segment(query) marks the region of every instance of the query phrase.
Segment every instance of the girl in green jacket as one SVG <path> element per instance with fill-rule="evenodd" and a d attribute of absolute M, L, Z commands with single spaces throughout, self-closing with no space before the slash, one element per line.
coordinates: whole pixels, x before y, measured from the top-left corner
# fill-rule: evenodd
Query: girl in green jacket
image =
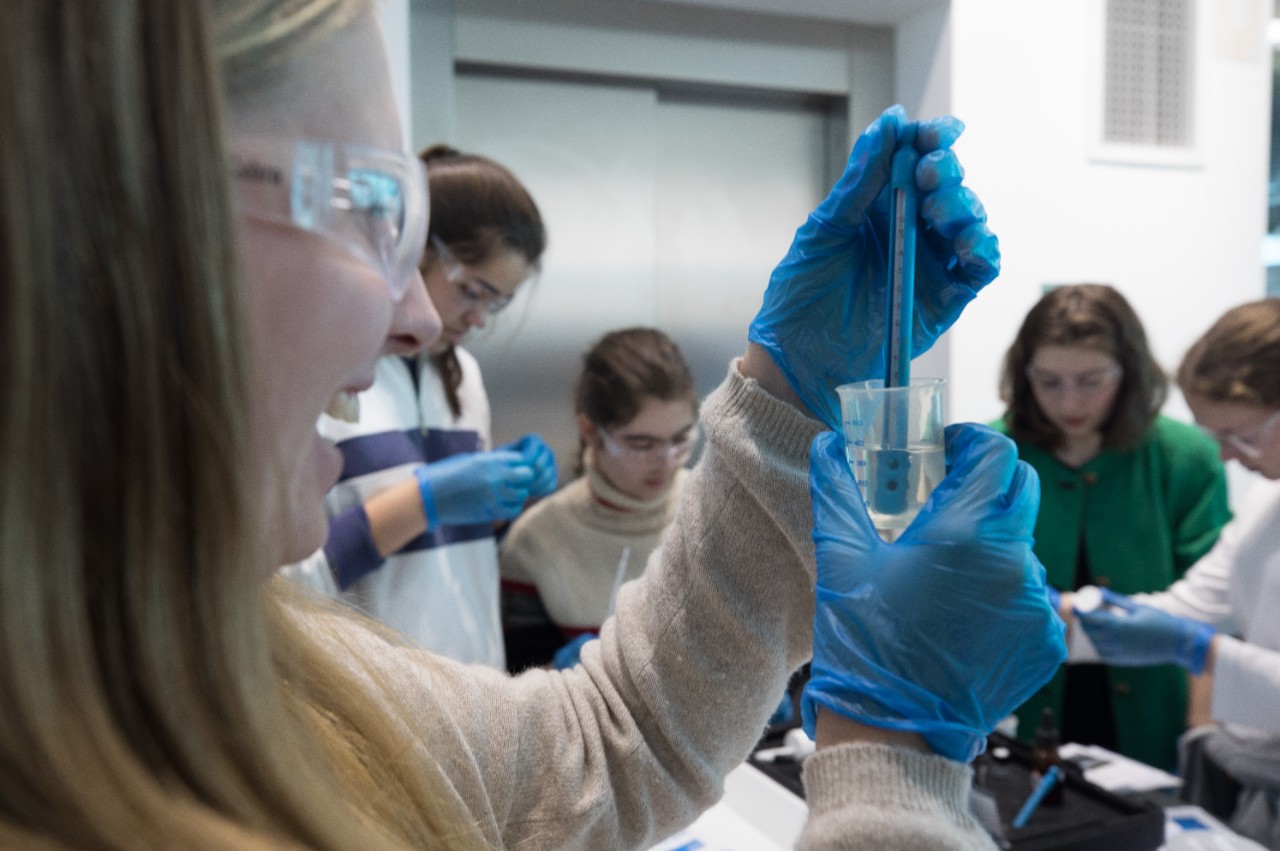
<path fill-rule="evenodd" d="M 1123 295 L 1107 285 L 1083 284 L 1053 288 L 1030 310 L 1004 360 L 1000 394 L 1008 409 L 997 426 L 1017 442 L 1020 457 L 1038 470 L 1043 498 L 1037 523 L 1035 553 L 1045 565 L 1049 584 L 1064 592 L 1094 583 L 1127 594 L 1161 590 L 1170 584 L 1211 547 L 1230 516 L 1225 476 L 1215 443 L 1195 427 L 1158 415 L 1167 393 L 1167 379 L 1151 354 L 1141 322 Z M 1052 707 L 1064 740 L 1099 745 L 1162 768 L 1174 767 L 1177 738 L 1186 726 L 1187 676 L 1175 666 L 1139 669 L 1111 669 L 1099 664 L 1069 664 L 1018 711 L 1023 736 L 1034 730 L 1044 706 Z"/>

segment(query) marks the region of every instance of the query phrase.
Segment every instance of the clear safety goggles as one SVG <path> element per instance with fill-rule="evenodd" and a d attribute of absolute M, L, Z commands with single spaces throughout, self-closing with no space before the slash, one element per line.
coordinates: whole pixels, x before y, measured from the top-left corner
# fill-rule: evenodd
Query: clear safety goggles
<path fill-rule="evenodd" d="M 382 274 L 393 302 L 401 300 L 412 282 L 425 246 L 429 220 L 427 177 L 421 161 L 409 152 L 330 142 L 239 135 L 232 143 L 232 169 L 241 213 L 254 218 L 291 225 L 327 238 Z"/>
<path fill-rule="evenodd" d="M 496 315 L 508 306 L 514 300 L 514 292 L 519 290 L 527 281 L 521 283 L 512 294 L 505 294 L 496 286 L 473 274 L 469 273 L 464 264 L 456 258 L 440 238 L 433 235 L 430 239 L 430 245 L 437 255 L 443 267 L 446 279 L 457 286 L 460 297 L 467 306 L 467 310 L 481 310 L 490 315 Z"/>
<path fill-rule="evenodd" d="M 633 462 L 650 462 L 681 463 L 689 457 L 700 434 L 699 428 L 696 424 L 683 434 L 673 439 L 660 438 L 646 435 L 632 435 L 617 437 L 610 435 L 603 427 L 597 428 L 605 453 L 621 460 Z"/>
<path fill-rule="evenodd" d="M 1123 374 L 1122 366 L 1116 365 L 1082 373 L 1074 376 L 1064 376 L 1031 368 L 1027 369 L 1026 374 L 1028 381 L 1036 392 L 1049 395 L 1055 395 L 1063 393 L 1070 389 L 1083 396 L 1090 396 L 1098 393 L 1114 384 Z"/>
<path fill-rule="evenodd" d="M 1242 435 L 1238 433 L 1222 434 L 1203 426 L 1199 426 L 1206 434 L 1250 460 L 1256 460 L 1261 457 L 1267 448 L 1267 443 L 1273 430 L 1280 421 L 1280 411 L 1276 411 L 1265 419 L 1252 433 Z"/>

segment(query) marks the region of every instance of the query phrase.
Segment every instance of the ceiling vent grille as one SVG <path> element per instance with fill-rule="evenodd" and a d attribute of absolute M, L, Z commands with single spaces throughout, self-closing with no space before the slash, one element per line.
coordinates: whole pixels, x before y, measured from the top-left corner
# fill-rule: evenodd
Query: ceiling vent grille
<path fill-rule="evenodd" d="M 1194 144 L 1194 17 L 1193 0 L 1107 0 L 1103 142 L 1107 144 L 1151 146 L 1163 148 L 1191 148 Z"/>

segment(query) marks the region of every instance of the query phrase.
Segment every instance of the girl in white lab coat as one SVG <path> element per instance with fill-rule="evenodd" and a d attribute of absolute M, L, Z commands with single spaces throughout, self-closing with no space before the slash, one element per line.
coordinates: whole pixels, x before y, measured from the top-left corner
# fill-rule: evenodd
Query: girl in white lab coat
<path fill-rule="evenodd" d="M 549 494 L 556 486 L 555 457 L 543 440 L 532 433 L 507 446 L 492 448 L 489 402 L 477 360 L 459 344 L 471 329 L 485 327 L 535 274 L 546 243 L 545 229 L 535 201 L 514 174 L 491 159 L 437 144 L 421 152 L 430 190 L 430 228 L 421 268 L 426 290 L 443 323 L 443 333 L 427 338 L 418 325 L 402 322 L 388 334 L 389 352 L 377 364 L 373 386 L 359 395 L 359 412 L 352 421 L 322 417 L 319 430 L 336 443 L 344 458 L 343 474 L 326 498 L 331 520 L 324 549 L 290 572 L 301 573 L 412 639 L 417 645 L 461 661 L 505 667 L 500 615 L 496 525 L 516 517 L 529 499 Z"/>
<path fill-rule="evenodd" d="M 1180 664 L 1195 673 L 1212 673 L 1212 726 L 1190 733 L 1184 742 L 1184 771 L 1188 770 L 1188 744 L 1194 744 L 1195 756 L 1221 764 L 1243 785 L 1235 811 L 1237 830 L 1269 843 L 1280 843 L 1280 822 L 1274 817 L 1280 800 L 1280 624 L 1275 613 L 1280 610 L 1280 369 L 1280 300 L 1272 298 L 1241 305 L 1227 312 L 1187 351 L 1176 378 L 1199 425 L 1218 440 L 1223 459 L 1236 461 L 1269 480 L 1252 486 L 1239 513 L 1223 530 L 1219 542 L 1178 581 L 1163 592 L 1127 598 L 1107 592 L 1102 596 L 1114 606 L 1078 614 L 1087 634 L 1103 659 L 1114 665 Z"/>

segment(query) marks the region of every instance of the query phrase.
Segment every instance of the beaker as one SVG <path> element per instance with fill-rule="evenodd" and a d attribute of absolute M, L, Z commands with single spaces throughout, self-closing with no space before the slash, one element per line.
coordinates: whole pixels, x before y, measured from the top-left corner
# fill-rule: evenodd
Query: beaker
<path fill-rule="evenodd" d="M 892 541 L 911 523 L 934 488 L 945 475 L 943 404 L 944 378 L 912 378 L 909 385 L 886 388 L 882 379 L 840 385 L 837 389 L 840 399 L 847 458 L 874 525 L 886 540 Z"/>

